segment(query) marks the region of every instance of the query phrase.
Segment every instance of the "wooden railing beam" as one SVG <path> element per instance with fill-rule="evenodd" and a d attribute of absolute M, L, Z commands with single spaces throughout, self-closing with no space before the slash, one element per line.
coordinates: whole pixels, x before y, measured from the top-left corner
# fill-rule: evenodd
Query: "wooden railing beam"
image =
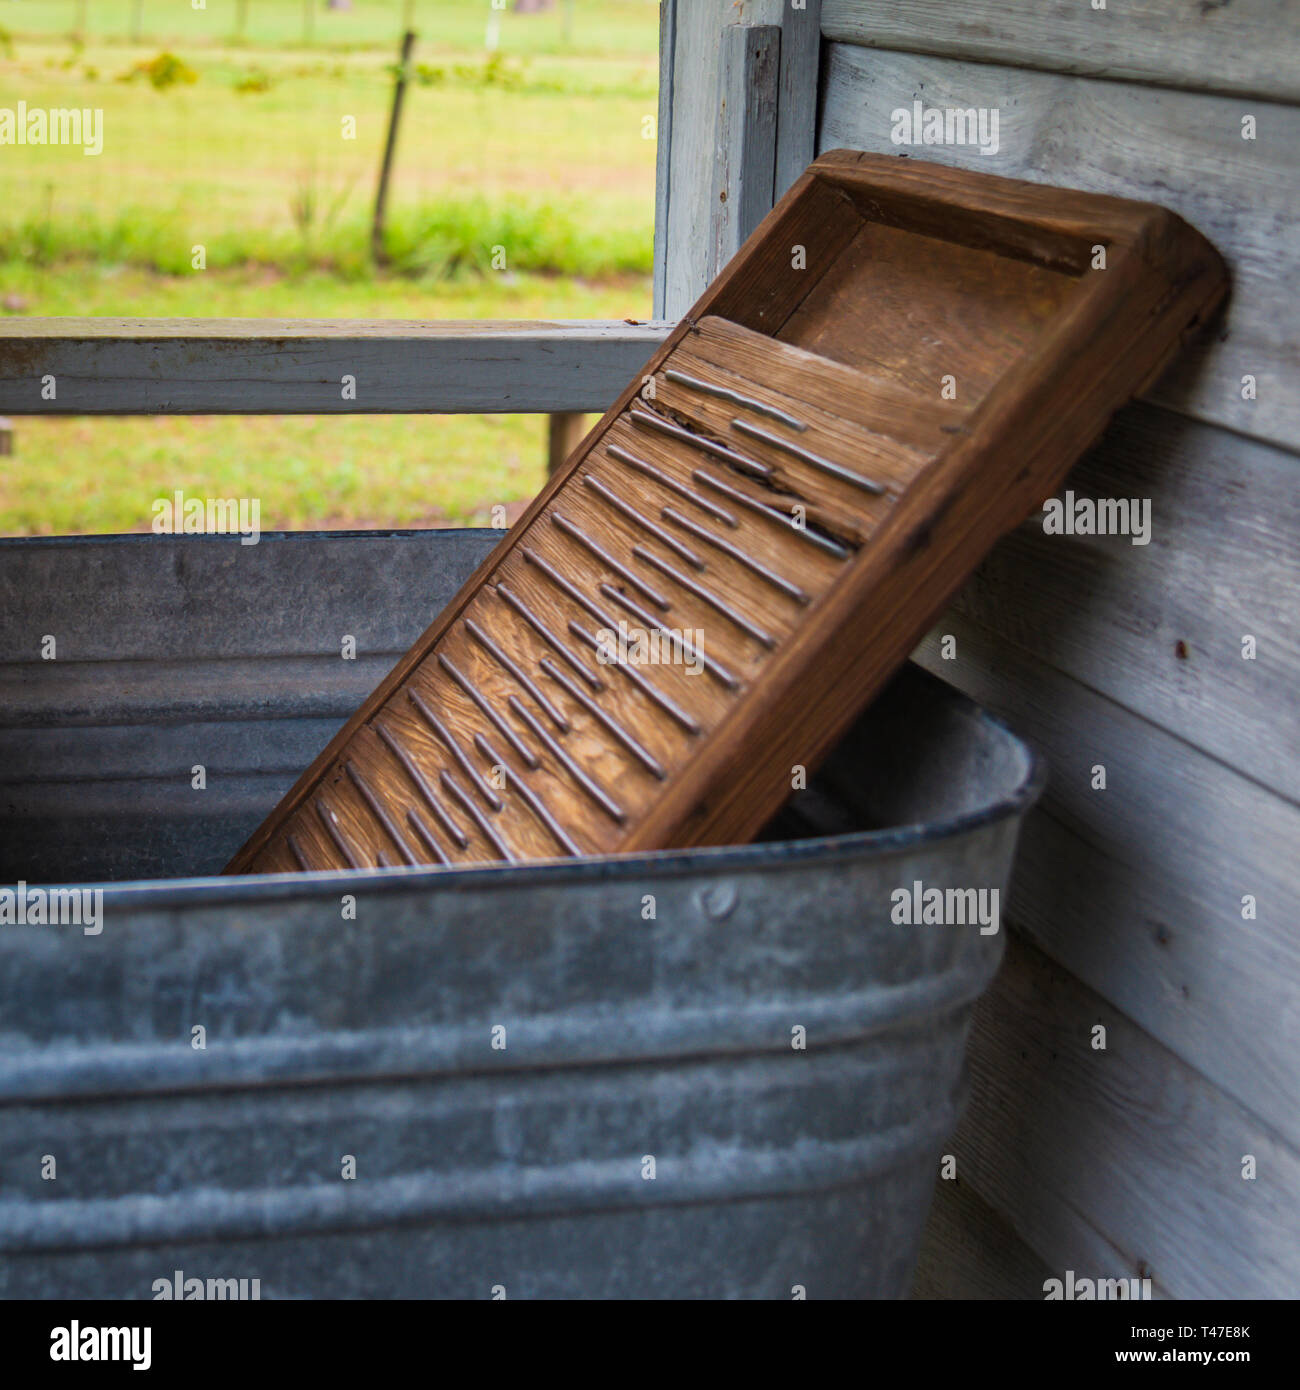
<path fill-rule="evenodd" d="M 603 412 L 669 333 L 669 323 L 462 321 L 32 318 L 0 320 L 0 415 L 498 413 Z"/>

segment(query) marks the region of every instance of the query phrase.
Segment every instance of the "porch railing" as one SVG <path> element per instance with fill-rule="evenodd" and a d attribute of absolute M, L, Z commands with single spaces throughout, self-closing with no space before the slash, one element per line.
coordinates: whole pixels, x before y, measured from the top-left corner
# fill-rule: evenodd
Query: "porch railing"
<path fill-rule="evenodd" d="M 0 321 L 0 415 L 539 413 L 558 416 L 604 411 L 672 328 L 668 322 L 458 321 L 53 318 Z M 573 422 L 551 421 L 551 467 L 562 459 L 574 439 Z"/>

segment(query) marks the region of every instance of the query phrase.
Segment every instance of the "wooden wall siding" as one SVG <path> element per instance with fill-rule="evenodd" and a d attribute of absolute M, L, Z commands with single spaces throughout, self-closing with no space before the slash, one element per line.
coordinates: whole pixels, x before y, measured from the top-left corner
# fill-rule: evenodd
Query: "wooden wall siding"
<path fill-rule="evenodd" d="M 1293 287 L 1300 282 L 1300 178 L 1296 178 L 1296 150 L 1300 148 L 1300 108 L 1255 101 L 869 49 L 843 43 L 826 45 L 823 111 L 818 136 L 819 152 L 842 146 L 898 154 L 1161 203 L 1179 212 L 1218 246 L 1233 272 L 1233 297 L 1218 333 L 1205 335 L 1148 395 L 1152 401 L 1291 449 L 1300 441 L 1300 347 L 1294 325 Z M 991 108 L 1000 111 L 999 152 L 984 157 L 974 145 L 923 146 L 901 151 L 891 141 L 891 112 L 919 100 L 929 107 Z M 1241 139 L 1244 115 L 1256 117 L 1258 139 Z M 1242 399 L 1242 377 L 1256 378 L 1257 400 Z"/>
<path fill-rule="evenodd" d="M 918 654 L 922 664 L 1005 718 L 1046 753 L 1052 771 L 1046 795 L 1023 832 L 1011 909 L 1017 926 L 1186 1061 L 1232 1094 L 1292 1143 L 1300 1147 L 1300 939 L 1295 930 L 1295 904 L 1300 898 L 1300 808 L 1018 649 L 952 614 L 941 630 L 957 638 L 957 660 L 942 660 L 933 634 Z M 1093 790 L 1091 771 L 1097 763 L 1106 767 L 1106 790 Z M 1242 895 L 1255 896 L 1257 917 L 1242 918 Z"/>
<path fill-rule="evenodd" d="M 1300 479 L 1295 455 L 1151 406 L 1135 405 L 1119 414 L 1102 442 L 1073 471 L 1067 485 L 1078 497 L 1150 499 L 1151 540 L 1140 547 L 1125 537 L 1047 536 L 1039 512 L 999 545 L 961 592 L 955 608 L 999 639 L 1019 647 L 1285 797 L 1300 802 L 1300 565 Z M 1245 635 L 1257 638 L 1256 659 L 1242 659 Z"/>
<path fill-rule="evenodd" d="M 1300 1296 L 1300 921 L 1300 631 L 1299 332 L 1290 308 L 1300 276 L 1300 53 L 1274 51 L 1300 18 L 1300 0 L 1240 0 L 1222 8 L 1175 0 L 1098 10 L 1060 0 L 974 0 L 955 8 L 941 0 L 825 0 L 819 151 L 841 146 L 893 153 L 1159 202 L 1178 210 L 1216 243 L 1234 271 L 1233 298 L 1217 332 L 1117 420 L 1068 483 L 1079 496 L 1151 499 L 1152 539 L 1046 536 L 1038 515 L 999 545 L 917 653 L 918 661 L 1003 716 L 1042 747 L 1053 769 L 1046 797 L 1025 825 L 1009 913 L 1014 925 L 1007 967 L 975 1019 L 972 1104 L 954 1144 L 965 1192 L 939 1184 L 916 1296 L 1012 1296 L 1046 1265 L 1099 1277 L 1152 1277 L 1154 1296 Z M 1000 148 L 993 156 L 962 146 L 895 147 L 890 139 L 893 109 L 923 104 L 998 109 Z M 942 660 L 938 635 L 957 637 L 956 660 Z M 1091 1049 L 1093 1024 L 1108 1027 L 1106 1052 Z M 1107 790 L 1091 789 L 1093 764 L 1106 764 Z M 1257 140 L 1240 138 L 1245 115 L 1255 116 Z M 1245 634 L 1258 641 L 1255 661 L 1241 659 Z M 1245 1154 L 1256 1156 L 1258 1178 L 1242 1179 Z M 1244 375 L 1256 378 L 1258 400 L 1242 398 Z M 1255 898 L 1256 917 L 1242 918 L 1245 894 Z"/>
<path fill-rule="evenodd" d="M 1153 1297 L 1293 1298 L 1300 1294 L 1300 1242 L 1296 1241 L 1295 1193 L 1300 1190 L 1300 1157 L 1248 1111 L 1164 1049 L 1100 997 L 1014 937 L 1000 975 L 976 1012 L 972 1050 L 973 1098 L 953 1144 L 960 1176 L 1010 1221 L 1022 1239 L 1042 1256 L 1058 1278 L 1066 1268 L 1091 1277 L 1151 1277 Z M 1092 1028 L 1099 1023 L 1107 1028 L 1105 1053 L 1092 1050 Z M 1255 1156 L 1258 1177 L 1243 1180 L 1242 1155 Z"/>
<path fill-rule="evenodd" d="M 1300 28 L 1300 0 L 1234 0 L 1218 4 L 1201 0 L 1110 0 L 1106 10 L 1095 10 L 1086 0 L 887 0 L 823 0 L 822 27 L 827 38 L 892 50 L 918 52 L 1186 88 L 1300 102 L 1300 48 L 1291 40 Z"/>
<path fill-rule="evenodd" d="M 1041 1300 L 1052 1271 L 1016 1234 L 959 1176 L 953 1180 L 940 1180 L 936 1185 L 911 1292 L 912 1299 Z"/>
<path fill-rule="evenodd" d="M 792 10 L 788 0 L 664 0 L 672 5 L 672 14 L 661 13 L 661 41 L 671 28 L 673 40 L 671 52 L 661 53 L 658 188 L 668 199 L 656 226 L 655 316 L 662 319 L 677 319 L 696 301 L 715 274 L 711 229 L 717 192 L 715 174 L 719 145 L 721 30 L 733 26 L 780 26 L 781 58 L 774 161 L 760 176 L 779 198 L 813 157 L 816 115 L 820 0 L 808 0 L 804 11 Z"/>

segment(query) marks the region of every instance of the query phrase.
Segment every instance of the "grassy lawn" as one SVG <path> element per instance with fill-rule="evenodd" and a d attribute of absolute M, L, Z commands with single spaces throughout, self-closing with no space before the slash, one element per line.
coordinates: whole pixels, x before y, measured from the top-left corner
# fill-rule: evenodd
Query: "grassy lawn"
<path fill-rule="evenodd" d="M 493 505 L 504 504 L 512 518 L 544 481 L 545 418 L 538 416 L 423 416 L 235 417 L 21 417 L 15 420 L 16 454 L 0 460 L 0 534 L 62 534 L 148 530 L 153 499 L 181 488 L 188 496 L 259 497 L 263 530 L 489 524 Z M 603 285 L 524 274 L 505 284 L 500 277 L 469 277 L 449 283 L 346 282 L 320 272 L 281 278 L 268 269 L 172 279 L 129 268 L 62 267 L 56 276 L 13 265 L 0 267 L 0 296 L 31 295 L 33 311 L 52 315 L 137 312 L 162 316 L 294 317 L 308 304 L 317 317 L 556 318 L 559 286 L 564 317 L 620 319 L 644 314 L 647 288 L 641 277 Z"/>
<path fill-rule="evenodd" d="M 415 0 L 417 78 L 408 91 L 390 203 L 387 269 L 379 273 L 367 257 L 369 214 L 389 103 L 402 0 L 354 0 L 352 11 L 314 10 L 312 45 L 303 47 L 300 0 L 250 0 L 245 38 L 235 44 L 236 0 L 208 0 L 204 11 L 177 0 L 143 0 L 140 42 L 129 41 L 136 0 L 91 0 L 85 43 L 67 40 L 81 7 L 76 0 L 14 0 L 0 8 L 0 105 L 101 107 L 104 151 L 93 158 L 74 147 L 0 146 L 0 313 L 51 314 L 442 318 L 648 318 L 655 144 L 644 123 L 655 111 L 657 6 L 644 0 L 576 0 L 566 43 L 563 0 L 543 15 L 499 14 L 499 47 L 486 51 L 487 0 Z M 484 522 L 492 506 L 526 501 L 543 481 L 542 417 L 426 417 L 16 420 L 17 453 L 0 464 L 0 533 L 27 534 L 147 529 L 151 499 L 180 487 L 192 495 L 259 496 L 264 528 Z M 158 89 L 141 68 L 166 51 L 182 61 L 182 79 Z M 492 270 L 493 247 L 504 248 L 505 270 Z"/>
<path fill-rule="evenodd" d="M 132 36 L 134 15 L 140 13 L 141 38 L 197 45 L 228 44 L 237 34 L 241 11 L 245 16 L 242 40 L 253 47 L 303 47 L 307 13 L 301 0 L 210 0 L 199 11 L 187 0 L 9 0 L 2 8 L 4 25 L 12 34 L 63 38 L 75 32 L 84 18 L 86 37 L 121 42 Z M 577 54 L 596 59 L 622 54 L 644 57 L 649 29 L 652 52 L 658 20 L 656 0 L 573 0 L 571 35 L 565 36 L 566 0 L 557 0 L 550 12 L 534 15 L 516 14 L 511 1 L 497 16 L 501 48 L 531 54 Z M 490 0 L 373 0 L 353 0 L 352 10 L 330 10 L 317 0 L 310 13 L 312 45 L 336 52 L 396 43 L 408 13 L 417 32 L 455 52 L 482 48 L 490 16 Z"/>

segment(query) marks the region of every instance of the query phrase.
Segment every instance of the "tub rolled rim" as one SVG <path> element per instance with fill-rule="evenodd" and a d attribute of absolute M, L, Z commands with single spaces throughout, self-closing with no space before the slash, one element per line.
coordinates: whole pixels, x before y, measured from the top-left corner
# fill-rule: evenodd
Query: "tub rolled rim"
<path fill-rule="evenodd" d="M 453 866 L 396 866 L 388 869 L 332 870 L 293 873 L 197 876 L 173 879 L 140 879 L 102 882 L 60 883 L 59 887 L 102 888 L 106 896 L 122 897 L 142 906 L 159 907 L 290 900 L 338 885 L 368 893 L 405 892 L 424 887 L 440 889 L 509 888 L 524 883 L 536 886 L 622 877 L 643 868 L 660 875 L 685 876 L 697 871 L 716 873 L 775 864 L 835 863 L 871 852 L 876 856 L 903 854 L 1019 816 L 1032 807 L 1045 789 L 1048 763 L 1036 746 L 964 693 L 928 672 L 924 673 L 945 686 L 946 697 L 1019 747 L 1027 767 L 1014 789 L 984 805 L 941 819 L 825 836 L 734 845 L 705 846 L 534 860 L 526 863 Z"/>

